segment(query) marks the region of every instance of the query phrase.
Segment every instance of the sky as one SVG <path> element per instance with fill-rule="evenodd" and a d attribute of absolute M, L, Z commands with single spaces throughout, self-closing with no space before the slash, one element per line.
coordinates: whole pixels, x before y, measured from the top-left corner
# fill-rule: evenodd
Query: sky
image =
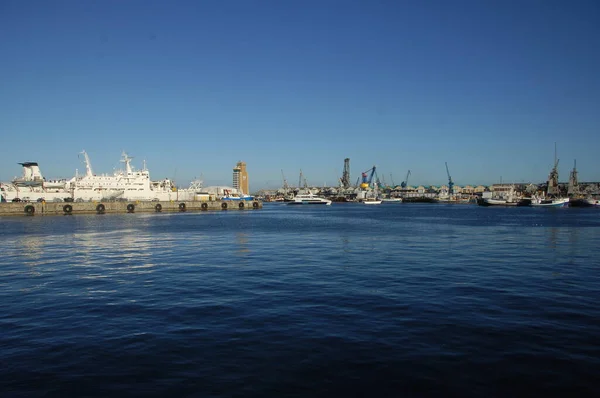
<path fill-rule="evenodd" d="M 95 174 L 110 173 L 121 167 L 121 152 L 126 151 L 139 169 L 145 160 L 152 179 L 173 178 L 181 187 L 198 177 L 207 185 L 232 185 L 232 169 L 239 160 L 247 163 L 251 191 L 280 188 L 283 175 L 290 184 L 297 184 L 300 170 L 311 186 L 337 185 L 348 157 L 353 182 L 375 165 L 379 178 L 399 185 L 410 169 L 409 185 L 439 185 L 447 183 L 446 161 L 454 183 L 461 186 L 510 182 L 545 182 L 553 165 L 556 144 L 561 181 L 567 181 L 575 160 L 581 181 L 600 181 L 600 2 L 593 0 L 418 0 L 406 1 L 298 0 L 153 1 L 149 0 L 51 1 L 1 0 L 0 9 L 0 182 L 22 174 L 18 162 L 37 161 L 45 178 L 69 178 L 86 170 L 79 152 L 88 152 Z"/>

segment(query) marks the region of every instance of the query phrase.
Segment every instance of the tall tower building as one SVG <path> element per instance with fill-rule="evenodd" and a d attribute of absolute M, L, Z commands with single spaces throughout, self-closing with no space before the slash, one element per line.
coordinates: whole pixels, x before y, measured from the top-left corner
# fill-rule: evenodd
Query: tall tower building
<path fill-rule="evenodd" d="M 246 162 L 239 161 L 233 169 L 233 187 L 239 191 L 245 194 L 249 194 L 249 187 L 248 174 L 246 168 Z"/>

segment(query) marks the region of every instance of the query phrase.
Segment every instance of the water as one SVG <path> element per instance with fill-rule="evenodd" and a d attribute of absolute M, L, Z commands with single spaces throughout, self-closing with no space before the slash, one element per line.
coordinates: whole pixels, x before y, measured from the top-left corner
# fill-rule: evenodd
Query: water
<path fill-rule="evenodd" d="M 599 395 L 600 345 L 599 209 L 480 208 L 476 206 L 417 204 L 383 204 L 377 207 L 335 203 L 329 207 L 268 204 L 260 211 L 16 217 L 0 219 L 0 397 L 130 396 L 223 397 L 238 396 L 505 396 Z"/>

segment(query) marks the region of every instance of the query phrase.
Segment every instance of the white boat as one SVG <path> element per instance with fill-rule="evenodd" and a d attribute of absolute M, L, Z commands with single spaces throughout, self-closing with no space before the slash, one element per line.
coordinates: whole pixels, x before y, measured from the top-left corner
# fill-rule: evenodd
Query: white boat
<path fill-rule="evenodd" d="M 541 197 L 541 198 L 534 197 L 531 201 L 531 206 L 538 207 L 559 207 L 568 206 L 569 202 L 569 198 L 545 198 Z"/>
<path fill-rule="evenodd" d="M 308 189 L 304 192 L 300 192 L 296 195 L 294 197 L 292 201 L 287 202 L 288 205 L 331 205 L 332 201 L 318 196 L 314 194 Z"/>
<path fill-rule="evenodd" d="M 402 198 L 396 197 L 389 197 L 391 198 L 386 198 L 382 199 L 382 202 L 387 203 L 401 203 L 403 202 Z"/>
<path fill-rule="evenodd" d="M 373 198 L 367 198 L 363 200 L 362 203 L 366 205 L 379 205 L 383 202 L 382 201 L 381 199 Z"/>

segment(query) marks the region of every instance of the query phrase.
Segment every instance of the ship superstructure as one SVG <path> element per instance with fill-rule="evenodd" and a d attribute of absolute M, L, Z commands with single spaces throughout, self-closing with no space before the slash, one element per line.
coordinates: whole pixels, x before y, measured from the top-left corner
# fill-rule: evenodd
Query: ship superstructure
<path fill-rule="evenodd" d="M 68 180 L 64 179 L 54 180 L 46 180 L 43 176 L 37 162 L 24 162 L 19 164 L 23 167 L 22 177 L 15 177 L 10 183 L 0 183 L 0 195 L 3 201 L 22 200 L 26 200 L 35 201 L 39 199 L 48 200 L 63 200 L 72 196 L 71 185 L 74 179 Z"/>

